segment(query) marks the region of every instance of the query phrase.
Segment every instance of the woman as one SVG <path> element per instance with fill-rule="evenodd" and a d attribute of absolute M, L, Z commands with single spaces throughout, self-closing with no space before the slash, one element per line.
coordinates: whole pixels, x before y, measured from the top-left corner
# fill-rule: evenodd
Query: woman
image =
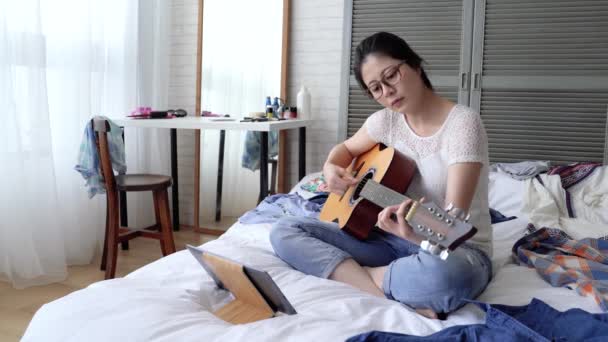
<path fill-rule="evenodd" d="M 439 318 L 465 304 L 465 299 L 473 299 L 483 291 L 491 277 L 491 230 L 487 195 L 488 173 L 487 137 L 478 113 L 469 108 L 440 97 L 434 90 L 421 64 L 422 60 L 402 39 L 390 33 L 379 32 L 363 40 L 356 49 L 354 68 L 356 78 L 363 91 L 386 108 L 371 115 L 355 135 L 332 149 L 322 170 L 331 191 L 340 194 L 357 181 L 345 170 L 353 159 L 380 143 L 393 147 L 416 162 L 418 170 L 406 194 L 413 198 L 425 198 L 445 207 L 449 204 L 470 212 L 470 222 L 479 230 L 475 236 L 450 254 L 446 261 L 419 249 L 420 239 L 403 219 L 410 202 L 386 208 L 379 214 L 377 226 L 366 241 L 360 241 L 337 228 L 335 224 L 308 218 L 292 217 L 281 219 L 274 226 L 270 236 L 272 245 L 278 256 L 295 268 L 305 273 L 344 282 L 375 295 L 396 300 L 413 308 L 419 313 L 432 318 Z M 397 223 L 389 217 L 396 213 Z"/>

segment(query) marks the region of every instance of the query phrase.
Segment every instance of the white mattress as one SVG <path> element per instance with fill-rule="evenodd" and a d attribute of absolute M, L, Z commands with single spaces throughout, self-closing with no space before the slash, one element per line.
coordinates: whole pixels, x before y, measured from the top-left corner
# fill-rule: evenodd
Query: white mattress
<path fill-rule="evenodd" d="M 124 278 L 99 282 L 45 305 L 36 313 L 23 337 L 23 341 L 275 341 L 281 340 L 300 341 L 338 341 L 363 332 L 378 330 L 418 335 L 428 335 L 449 326 L 484 322 L 484 315 L 472 303 L 449 315 L 448 321 L 429 320 L 397 302 L 374 297 L 347 285 L 306 275 L 292 269 L 274 255 L 268 239 L 270 224 L 246 225 L 237 223 L 218 239 L 202 245 L 208 250 L 268 271 L 298 312 L 292 316 L 285 315 L 245 325 L 231 325 L 215 317 L 211 312 L 230 299 L 225 291 L 215 289 L 212 281 L 188 251 L 181 251 L 145 266 Z M 563 288 L 553 288 L 542 280 L 532 269 L 510 263 L 510 248 L 523 233 L 527 222 L 517 219 L 494 225 L 494 278 L 479 300 L 512 305 L 522 305 L 537 297 L 558 309 L 581 308 L 590 312 L 599 313 L 600 309 L 591 298 L 579 296 L 576 292 Z"/>

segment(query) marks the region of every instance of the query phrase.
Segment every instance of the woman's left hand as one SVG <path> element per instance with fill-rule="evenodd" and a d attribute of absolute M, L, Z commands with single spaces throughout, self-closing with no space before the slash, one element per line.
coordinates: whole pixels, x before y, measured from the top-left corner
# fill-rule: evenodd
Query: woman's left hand
<path fill-rule="evenodd" d="M 413 202 L 410 198 L 400 204 L 387 207 L 378 214 L 378 227 L 385 231 L 408 240 L 412 241 L 415 234 L 411 226 L 405 221 L 405 217 L 409 209 Z M 390 215 L 395 215 L 397 220 L 392 219 Z"/>

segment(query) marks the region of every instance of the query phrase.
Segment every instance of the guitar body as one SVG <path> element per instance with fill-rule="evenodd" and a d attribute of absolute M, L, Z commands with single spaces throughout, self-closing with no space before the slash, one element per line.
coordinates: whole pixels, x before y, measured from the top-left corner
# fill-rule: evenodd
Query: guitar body
<path fill-rule="evenodd" d="M 368 177 L 384 186 L 402 194 L 405 192 L 411 182 L 416 171 L 416 163 L 393 148 L 379 144 L 360 156 L 350 165 L 349 170 L 355 178 Z M 358 195 L 361 189 L 357 186 L 352 186 L 341 196 L 331 192 L 320 214 L 320 219 L 327 222 L 336 222 L 340 228 L 359 239 L 366 239 L 377 221 L 377 216 L 383 208 Z"/>

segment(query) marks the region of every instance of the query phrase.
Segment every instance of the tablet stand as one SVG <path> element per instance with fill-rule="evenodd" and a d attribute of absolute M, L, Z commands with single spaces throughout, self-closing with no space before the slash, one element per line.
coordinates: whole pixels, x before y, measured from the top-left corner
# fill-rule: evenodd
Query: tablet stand
<path fill-rule="evenodd" d="M 224 321 L 235 324 L 241 324 L 253 322 L 273 317 L 275 313 L 245 273 L 242 265 L 236 263 L 216 256 L 205 253 L 202 257 L 221 281 L 226 289 L 234 295 L 235 299 L 213 313 Z"/>

